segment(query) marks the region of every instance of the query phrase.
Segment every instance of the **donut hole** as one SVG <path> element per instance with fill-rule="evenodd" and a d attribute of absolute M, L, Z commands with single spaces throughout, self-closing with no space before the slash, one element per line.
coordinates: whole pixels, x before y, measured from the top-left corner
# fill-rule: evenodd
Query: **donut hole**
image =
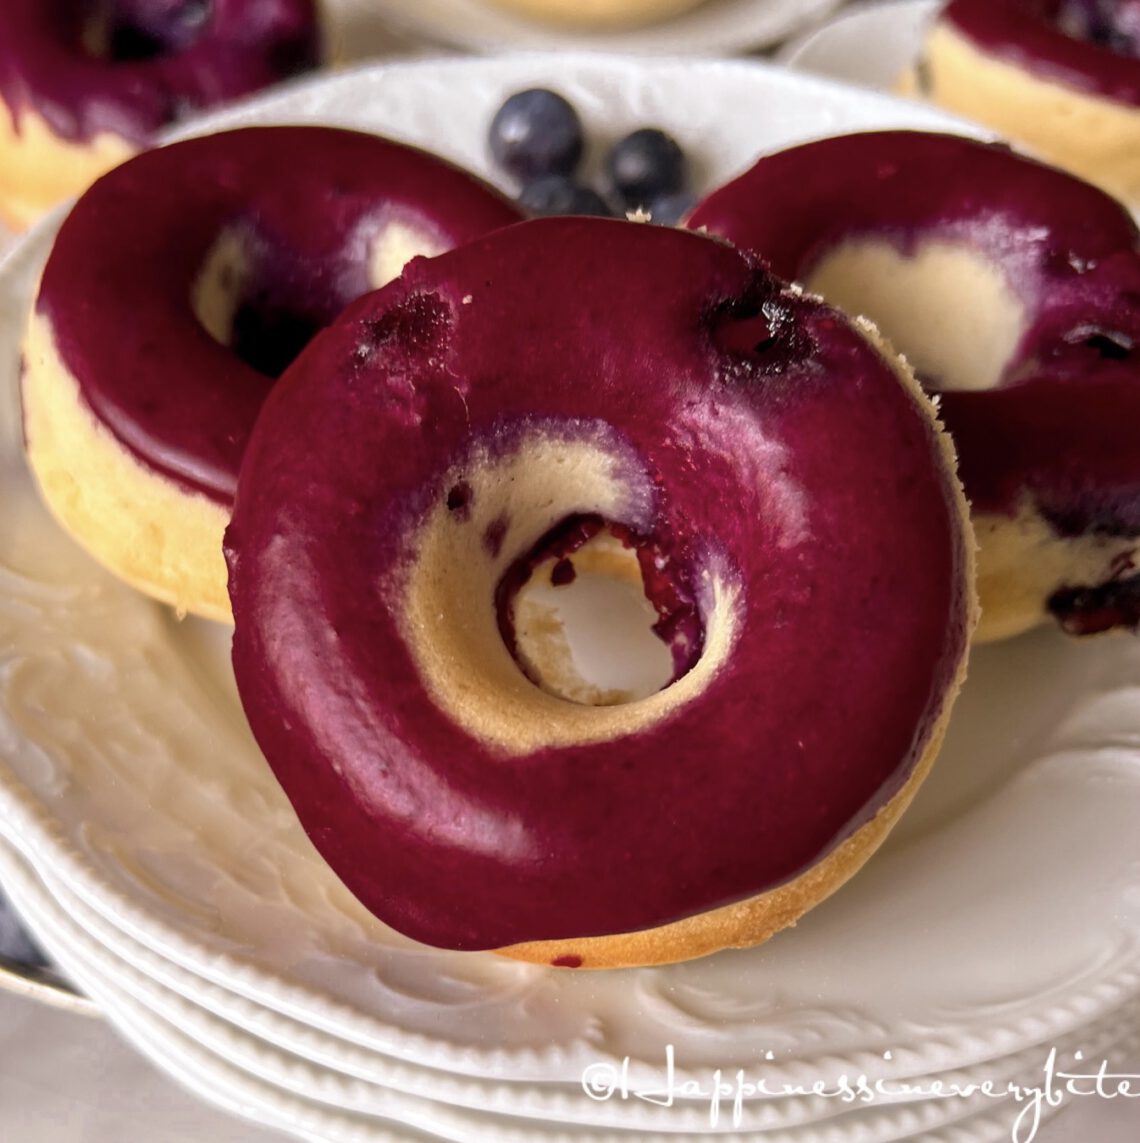
<path fill-rule="evenodd" d="M 931 238 L 904 252 L 882 239 L 853 238 L 825 252 L 806 277 L 806 286 L 840 309 L 872 320 L 894 348 L 907 357 L 926 388 L 936 391 L 982 391 L 1000 386 L 1007 365 L 1016 352 L 1028 323 L 1024 306 L 999 267 L 972 246 Z"/>
<path fill-rule="evenodd" d="M 544 691 L 571 702 L 595 706 L 634 702 L 663 690 L 691 669 L 700 653 L 704 630 L 687 585 L 678 585 L 660 573 L 670 561 L 655 543 L 597 515 L 574 515 L 560 523 L 507 569 L 496 590 L 496 612 L 503 641 L 526 677 Z"/>
<path fill-rule="evenodd" d="M 317 268 L 304 266 L 286 251 L 260 239 L 240 226 L 225 231 L 214 245 L 194 285 L 191 302 L 199 324 L 215 340 L 256 371 L 276 380 L 321 329 L 330 324 L 351 298 L 325 286 L 326 276 Z"/>
<path fill-rule="evenodd" d="M 658 486 L 620 438 L 604 422 L 543 422 L 508 429 L 511 439 L 483 444 L 449 471 L 419 527 L 410 535 L 399 586 L 403 634 L 422 678 L 440 706 L 473 735 L 510 752 L 613 739 L 656 723 L 700 694 L 727 661 L 739 621 L 738 575 L 692 535 L 656 541 Z"/>
<path fill-rule="evenodd" d="M 89 5 L 87 19 L 83 22 L 81 42 L 84 51 L 93 58 L 114 63 L 139 63 L 178 53 L 192 46 L 206 29 L 213 14 L 213 0 L 99 0 Z"/>
<path fill-rule="evenodd" d="M 278 379 L 319 332 L 332 323 L 347 305 L 371 289 L 379 288 L 398 276 L 408 261 L 417 256 L 432 256 L 442 251 L 446 243 L 425 227 L 403 219 L 365 217 L 350 234 L 343 247 L 322 258 L 300 255 L 284 244 L 268 237 L 243 218 L 226 227 L 211 247 L 192 287 L 191 306 L 200 325 L 212 338 L 258 372 L 272 379 Z"/>

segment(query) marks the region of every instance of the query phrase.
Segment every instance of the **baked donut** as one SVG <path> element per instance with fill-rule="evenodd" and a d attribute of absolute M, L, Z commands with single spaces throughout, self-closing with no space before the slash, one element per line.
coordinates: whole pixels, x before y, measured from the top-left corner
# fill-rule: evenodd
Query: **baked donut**
<path fill-rule="evenodd" d="M 154 141 L 157 132 L 183 117 L 251 92 L 318 65 L 322 52 L 316 0 L 5 0 L 0 7 L 0 216 L 20 230 L 50 207 L 79 193 L 101 174 Z"/>
<path fill-rule="evenodd" d="M 766 939 L 840 886 L 878 845 L 931 766 L 961 679 L 973 617 L 972 538 L 948 440 L 904 366 L 834 310 L 776 281 L 750 257 L 694 233 L 612 220 L 558 218 L 522 223 L 435 259 L 410 262 L 399 280 L 353 305 L 293 366 L 268 399 L 245 456 L 226 547 L 235 622 L 234 669 L 249 724 L 313 842 L 355 895 L 383 920 L 418 941 L 574 968 L 671 962 Z M 516 658 L 520 588 L 542 566 L 554 588 L 573 579 L 577 557 L 604 531 L 592 560 L 621 557 L 635 567 L 673 666 L 664 689 L 634 701 L 574 702 L 541 676 L 542 657 Z"/>
<path fill-rule="evenodd" d="M 1127 210 L 1095 187 L 1001 147 L 952 136 L 903 131 L 852 135 L 809 144 L 761 159 L 750 171 L 701 202 L 688 222 L 763 255 L 778 273 L 798 280 L 848 312 L 866 315 L 908 357 L 928 391 L 938 393 L 943 420 L 954 439 L 979 541 L 980 639 L 1006 638 L 1053 617 L 1070 633 L 1083 634 L 1140 623 L 1140 577 L 1134 564 L 1140 539 L 1140 375 L 1135 354 L 1140 342 L 1140 236 Z"/>
<path fill-rule="evenodd" d="M 600 29 L 641 26 L 665 20 L 696 7 L 705 0 L 487 0 L 495 6 L 544 22 Z"/>
<path fill-rule="evenodd" d="M 513 205 L 470 175 L 426 153 L 368 134 L 321 127 L 267 127 L 216 134 L 144 153 L 103 177 L 79 201 L 59 232 L 42 278 L 25 338 L 22 388 L 27 454 L 48 505 L 66 529 L 106 566 L 138 588 L 185 611 L 222 620 L 230 616 L 221 543 L 249 430 L 276 377 L 318 328 L 331 322 L 350 300 L 396 276 L 410 256 L 441 251 L 520 218 Z"/>
<path fill-rule="evenodd" d="M 929 32 L 924 54 L 911 84 L 939 105 L 993 128 L 1047 160 L 1072 171 L 1131 203 L 1140 202 L 1140 0 L 951 0 L 941 10 Z"/>

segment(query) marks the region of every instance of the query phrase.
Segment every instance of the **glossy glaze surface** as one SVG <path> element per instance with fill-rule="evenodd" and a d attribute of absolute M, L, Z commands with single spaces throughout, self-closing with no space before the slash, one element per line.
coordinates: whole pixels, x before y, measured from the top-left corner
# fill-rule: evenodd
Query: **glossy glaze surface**
<path fill-rule="evenodd" d="M 995 390 L 941 392 L 940 410 L 958 448 L 961 475 L 974 511 L 1013 517 L 1026 493 L 1061 535 L 1140 535 L 1140 451 L 1133 428 L 1140 416 L 1140 259 L 1136 226 L 1126 210 L 1104 193 L 1071 176 L 1017 156 L 1005 148 L 944 135 L 890 131 L 830 139 L 763 158 L 742 177 L 705 198 L 689 221 L 763 255 L 781 275 L 804 280 L 827 253 L 851 238 L 876 237 L 905 255 L 933 239 L 963 245 L 997 265 L 1026 310 L 1025 331 Z M 923 377 L 927 389 L 941 391 L 938 377 Z"/>
<path fill-rule="evenodd" d="M 36 111 L 61 138 L 84 142 L 106 131 L 143 147 L 157 132 L 174 122 L 318 66 L 321 54 L 321 37 L 315 0 L 6 0 L 0 8 L 0 94 L 18 123 L 24 110 Z"/>
<path fill-rule="evenodd" d="M 273 379 L 268 375 L 284 362 L 263 350 L 286 337 L 292 350 L 368 288 L 371 243 L 390 221 L 410 226 L 446 248 L 518 219 L 516 208 L 476 178 L 423 152 L 365 133 L 315 127 L 270 127 L 217 134 L 145 153 L 107 175 L 82 197 L 60 231 L 44 274 L 36 308 L 52 322 L 60 354 L 94 415 L 146 466 L 224 504 L 232 498 L 244 444 Z M 190 304 L 194 284 L 222 234 L 239 237 L 251 266 L 235 328 L 236 340 L 248 339 L 244 358 L 209 335 Z"/>
<path fill-rule="evenodd" d="M 1140 104 L 1140 8 L 1130 0 L 979 0 L 950 0 L 941 17 L 980 47 L 1034 73 L 1078 89 L 1129 104 Z"/>
<path fill-rule="evenodd" d="M 865 821 L 901 787 L 926 742 L 967 638 L 963 540 L 952 488 L 929 416 L 867 341 L 833 310 L 788 290 L 731 247 L 680 231 L 609 221 L 570 219 L 523 223 L 434 260 L 412 262 L 401 280 L 361 300 L 313 343 L 276 388 L 251 439 L 227 542 L 236 625 L 233 665 L 253 731 L 315 844 L 357 897 L 389 924 L 424 942 L 465 950 L 650 927 L 749 896 L 794 877 Z M 681 578 L 695 583 L 713 561 L 733 578 L 739 605 L 737 637 L 725 662 L 699 697 L 634 735 L 519 754 L 495 749 L 458 726 L 427 693 L 401 612 L 400 580 L 417 553 L 408 546 L 425 514 L 468 508 L 455 473 L 475 451 L 491 455 L 536 426 L 597 436 L 600 416 L 634 479 L 654 490 L 628 523 L 668 552 Z M 466 608 L 495 609 L 490 599 L 457 599 L 439 624 L 459 623 Z"/>

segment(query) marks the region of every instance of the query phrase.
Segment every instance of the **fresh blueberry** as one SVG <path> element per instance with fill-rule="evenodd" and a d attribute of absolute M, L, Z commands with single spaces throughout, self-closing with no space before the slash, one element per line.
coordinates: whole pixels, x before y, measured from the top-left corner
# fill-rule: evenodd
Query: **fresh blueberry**
<path fill-rule="evenodd" d="M 576 111 L 562 96 L 545 89 L 530 89 L 511 95 L 497 112 L 490 127 L 489 138 L 492 155 L 502 168 L 524 183 L 543 176 L 555 174 L 569 176 L 576 170 L 584 149 L 583 129 Z"/>
<path fill-rule="evenodd" d="M 607 217 L 613 215 L 607 203 L 597 192 L 564 175 L 548 175 L 528 183 L 518 197 L 519 204 L 532 215 L 541 216 L 566 215 L 587 215 Z"/>
<path fill-rule="evenodd" d="M 652 200 L 648 208 L 653 223 L 665 226 L 675 226 L 696 206 L 696 197 L 689 193 L 682 191 L 660 196 Z"/>
<path fill-rule="evenodd" d="M 609 153 L 606 163 L 606 171 L 613 188 L 630 207 L 644 206 L 655 199 L 684 190 L 687 163 L 683 151 L 672 137 L 655 128 L 646 128 L 634 132 L 618 142 Z"/>

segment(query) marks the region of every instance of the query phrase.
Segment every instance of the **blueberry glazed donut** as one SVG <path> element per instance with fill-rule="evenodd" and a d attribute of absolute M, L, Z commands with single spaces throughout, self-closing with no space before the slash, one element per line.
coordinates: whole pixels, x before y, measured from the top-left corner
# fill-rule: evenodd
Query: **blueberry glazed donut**
<path fill-rule="evenodd" d="M 47 209 L 81 191 L 101 174 L 151 143 L 161 129 L 188 115 L 257 90 L 320 64 L 323 46 L 315 0 L 4 0 L 0 8 L 0 217 L 21 229 Z"/>
<path fill-rule="evenodd" d="M 235 621 L 234 666 L 244 707 L 256 737 L 316 846 L 357 897 L 386 923 L 427 944 L 584 968 L 669 962 L 764 940 L 832 892 L 864 862 L 908 803 L 932 762 L 961 680 L 973 618 L 972 538 L 948 440 L 906 369 L 836 311 L 781 284 L 749 257 L 694 233 L 609 220 L 548 219 L 512 226 L 436 259 L 412 261 L 398 281 L 353 305 L 298 361 L 271 395 L 249 442 L 226 546 Z M 602 539 L 637 575 L 673 667 L 663 689 L 637 700 L 572 701 L 518 645 L 542 634 L 521 630 L 518 605 L 529 575 L 569 584 L 588 548 Z"/>
<path fill-rule="evenodd" d="M 767 258 L 777 273 L 795 278 L 848 312 L 866 315 L 908 357 L 928 390 L 939 395 L 941 418 L 953 436 L 979 542 L 980 639 L 1012 636 L 1052 617 L 1071 633 L 1084 634 L 1140 623 L 1140 450 L 1135 427 L 1140 421 L 1140 236 L 1126 209 L 1090 184 L 996 146 L 936 133 L 884 132 L 829 139 L 763 158 L 751 170 L 698 205 L 688 225 L 720 235 Z"/>
<path fill-rule="evenodd" d="M 47 504 L 65 528 L 107 567 L 142 590 L 185 611 L 222 620 L 230 616 L 221 543 L 246 439 L 273 381 L 319 328 L 330 323 L 349 301 L 397 276 L 409 257 L 445 250 L 519 218 L 514 206 L 476 179 L 428 154 L 369 134 L 319 127 L 268 127 L 213 135 L 146 152 L 103 177 L 81 198 L 59 232 L 43 275 L 25 338 L 22 390 L 27 453 Z"/>
<path fill-rule="evenodd" d="M 950 0 L 931 27 L 924 55 L 911 84 L 943 107 L 990 126 L 1049 161 L 1077 173 L 1131 203 L 1140 202 L 1140 0 Z"/>

